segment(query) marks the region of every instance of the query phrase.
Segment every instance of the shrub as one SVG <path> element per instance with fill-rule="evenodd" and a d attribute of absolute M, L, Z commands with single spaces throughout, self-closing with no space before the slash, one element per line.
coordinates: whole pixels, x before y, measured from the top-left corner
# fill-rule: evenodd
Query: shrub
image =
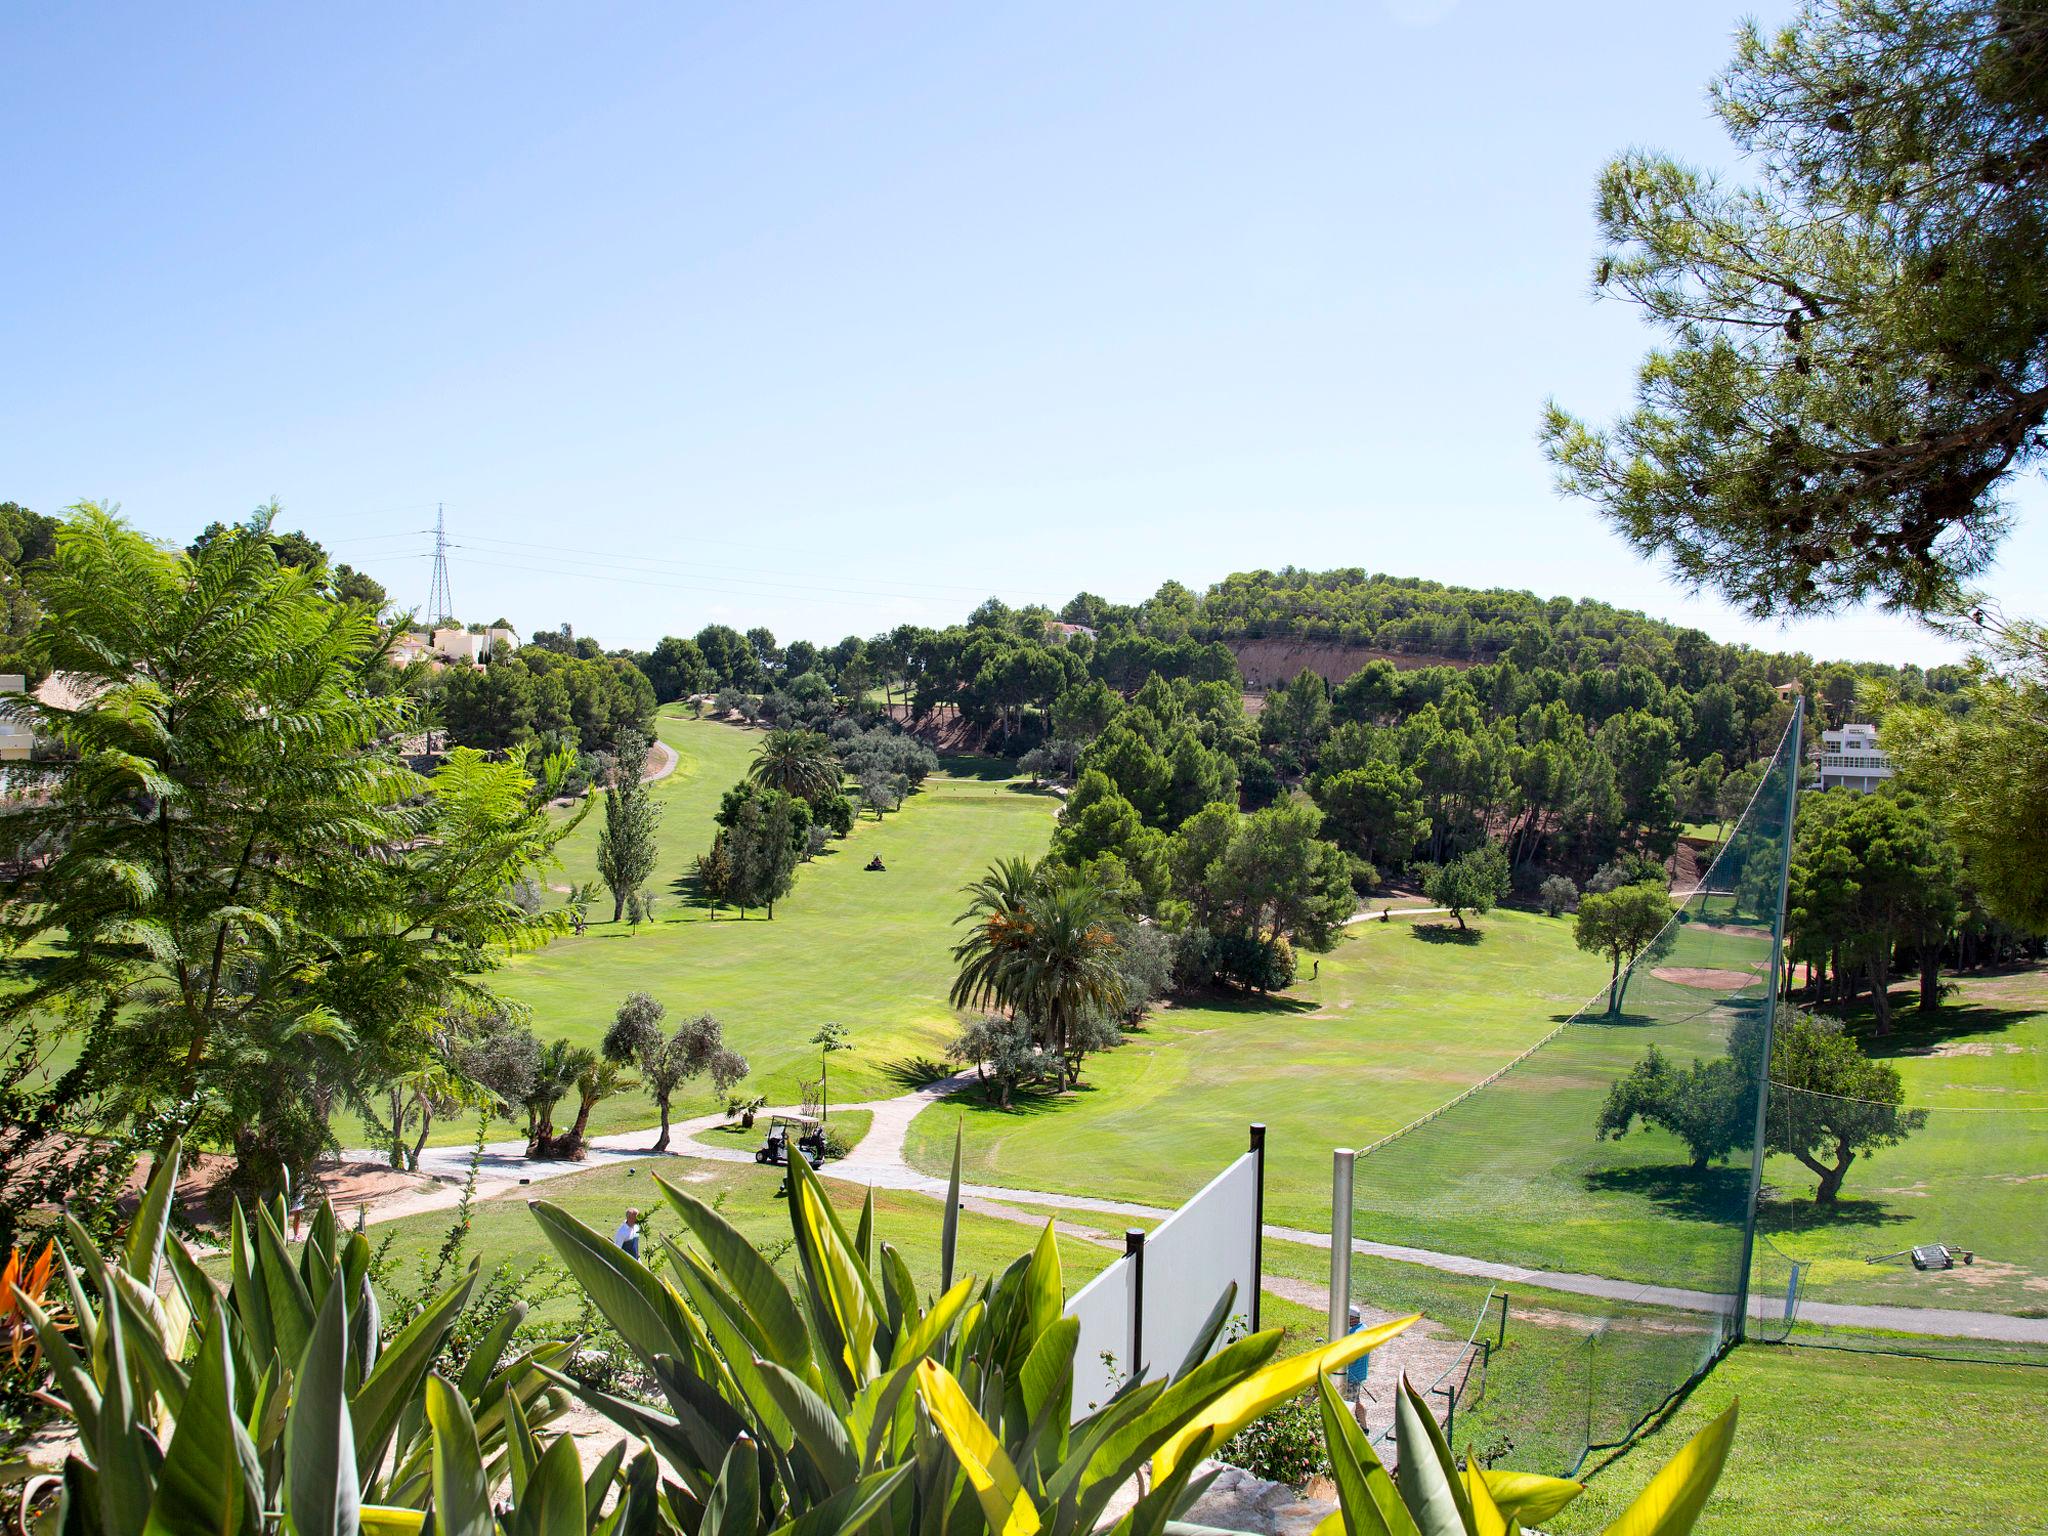
<path fill-rule="evenodd" d="M 1330 1462 L 1323 1441 L 1320 1409 L 1314 1397 L 1304 1395 L 1245 1427 L 1216 1453 L 1217 1459 L 1266 1480 L 1299 1488 L 1312 1478 L 1330 1472 Z"/>
<path fill-rule="evenodd" d="M 1538 893 L 1542 909 L 1547 916 L 1557 917 L 1571 911 L 1575 907 L 1579 893 L 1575 883 L 1567 876 L 1560 874 L 1552 874 L 1543 881 Z"/>
<path fill-rule="evenodd" d="M 1254 935 L 1226 935 L 1218 938 L 1214 943 L 1213 960 L 1216 978 L 1248 990 L 1270 993 L 1285 990 L 1297 976 L 1294 949 L 1284 936 L 1269 941 Z"/>

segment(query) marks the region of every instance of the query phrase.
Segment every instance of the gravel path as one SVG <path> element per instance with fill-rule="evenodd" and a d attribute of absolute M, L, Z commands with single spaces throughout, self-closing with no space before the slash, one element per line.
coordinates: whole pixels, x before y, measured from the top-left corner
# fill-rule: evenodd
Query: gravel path
<path fill-rule="evenodd" d="M 1633 1282 L 1603 1276 L 1539 1269 L 1407 1246 L 1357 1239 L 1353 1252 L 1492 1282 L 1704 1313 L 1725 1313 L 1733 1299 L 1726 1294 Z M 725 1115 L 713 1113 L 674 1123 L 668 1153 L 651 1153 L 652 1129 L 595 1137 L 583 1162 L 527 1159 L 523 1140 L 486 1144 L 478 1165 L 478 1198 L 491 1198 L 609 1162 L 660 1156 L 749 1163 L 751 1150 L 705 1145 L 692 1139 L 698 1132 L 728 1123 Z M 910 1166 L 904 1154 L 910 1124 L 920 1112 L 974 1083 L 974 1073 L 962 1072 L 892 1098 L 838 1106 L 871 1113 L 870 1129 L 848 1156 L 819 1170 L 823 1177 L 944 1198 L 948 1181 Z M 2048 1344 L 2048 1319 L 1938 1309 L 1806 1301 L 1799 1315 L 1820 1324 L 1992 1341 Z M 445 1147 L 424 1151 L 419 1172 L 446 1182 L 446 1187 L 371 1203 L 363 1219 L 373 1223 L 454 1205 L 470 1169 L 471 1147 Z M 1152 1219 L 1169 1216 L 1169 1208 L 1073 1194 L 963 1183 L 963 1201 Z M 1266 1237 L 1328 1250 L 1329 1234 L 1270 1223 L 1263 1228 Z M 1752 1315 L 1769 1316 L 1776 1298 L 1753 1296 Z M 760 1110 L 763 1115 L 793 1112 L 788 1106 Z M 349 1152 L 348 1157 L 377 1159 L 376 1152 Z"/>

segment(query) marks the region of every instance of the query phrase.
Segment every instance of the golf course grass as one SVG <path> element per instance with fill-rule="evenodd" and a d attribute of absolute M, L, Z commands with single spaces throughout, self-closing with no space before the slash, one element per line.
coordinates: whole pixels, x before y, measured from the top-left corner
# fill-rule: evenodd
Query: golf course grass
<path fill-rule="evenodd" d="M 1173 1007 L 1156 1012 L 1116 1050 L 1088 1059 L 1080 1092 L 1024 1098 L 1008 1111 L 988 1107 L 971 1094 L 927 1110 L 912 1124 L 907 1151 L 913 1164 L 937 1174 L 949 1165 L 955 1120 L 964 1116 L 968 1179 L 1173 1206 L 1193 1193 L 1244 1147 L 1249 1122 L 1268 1125 L 1267 1217 L 1272 1221 L 1328 1230 L 1331 1146 L 1364 1145 L 1435 1108 L 1510 1059 L 1572 1013 L 1606 978 L 1600 963 L 1573 948 L 1570 920 L 1498 910 L 1472 922 L 1472 937 L 1461 941 L 1450 923 L 1411 919 L 1354 924 L 1330 955 L 1303 957 L 1304 978 L 1284 996 Z"/>
<path fill-rule="evenodd" d="M 1667 1421 L 1590 1479 L 1588 1492 L 1545 1527 L 1557 1536 L 1599 1532 L 1690 1437 L 1738 1398 L 1741 1405 L 1737 1431 L 1724 1472 L 1696 1529 L 1704 1536 L 1834 1536 L 1843 1532 L 2013 1532 L 2041 1530 L 2041 1406 L 2048 1373 L 2023 1367 L 1974 1365 L 1768 1346 L 1744 1346 L 1727 1356 Z"/>
<path fill-rule="evenodd" d="M 893 1095 L 947 1070 L 933 1065 L 956 1026 L 947 1000 L 962 888 L 999 857 L 1044 852 L 1058 801 L 980 759 L 952 760 L 888 817 L 858 819 L 852 834 L 800 869 L 794 890 L 767 916 L 712 912 L 671 895 L 644 926 L 593 920 L 583 937 L 562 937 L 538 952 L 514 957 L 490 978 L 495 991 L 528 1009 L 538 1036 L 596 1044 L 625 996 L 642 989 L 667 1006 L 671 1019 L 707 1010 L 721 1018 L 727 1043 L 748 1057 L 753 1070 L 738 1091 L 780 1104 L 797 1102 L 800 1080 L 819 1076 L 819 1058 L 809 1039 L 829 1020 L 848 1026 L 850 1046 L 830 1061 L 830 1095 L 834 1104 Z M 710 843 L 718 798 L 743 774 L 761 739 L 760 733 L 669 713 L 658 728 L 682 758 L 675 773 L 653 787 L 666 808 L 660 831 L 663 865 L 675 878 Z M 652 1124 L 654 1111 L 636 1090 L 598 1104 L 590 1128 L 598 1133 Z M 593 861 L 598 808 L 563 847 L 571 884 L 587 847 Z M 677 1119 L 723 1107 L 705 1084 L 692 1084 L 674 1102 Z M 435 1145 L 470 1140 L 474 1122 L 451 1118 L 435 1125 Z M 874 854 L 885 860 L 885 873 L 863 869 Z"/>

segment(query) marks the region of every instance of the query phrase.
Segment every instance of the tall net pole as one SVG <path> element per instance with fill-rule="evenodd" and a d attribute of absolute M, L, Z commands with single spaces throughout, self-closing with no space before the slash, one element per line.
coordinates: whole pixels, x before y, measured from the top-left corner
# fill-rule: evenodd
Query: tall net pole
<path fill-rule="evenodd" d="M 437 503 L 434 559 L 430 592 L 426 607 L 426 617 L 430 629 L 453 619 L 454 614 L 447 562 L 447 545 L 442 505 Z"/>
<path fill-rule="evenodd" d="M 1803 738 L 1804 693 L 1795 696 L 1795 706 L 1785 753 L 1787 780 L 1785 791 L 1775 921 L 1772 932 L 1770 982 L 1762 1028 L 1750 1173 L 1745 1210 L 1741 1263 L 1738 1271 L 1734 1336 L 1737 1341 L 1746 1339 L 1757 1219 L 1766 1149 L 1765 1144 L 1772 1053 L 1783 970 L 1784 934 L 1800 777 L 1803 767 Z"/>

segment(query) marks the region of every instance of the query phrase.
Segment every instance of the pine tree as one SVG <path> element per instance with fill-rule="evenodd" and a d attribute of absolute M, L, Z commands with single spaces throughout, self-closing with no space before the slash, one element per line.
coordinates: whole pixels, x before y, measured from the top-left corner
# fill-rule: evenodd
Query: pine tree
<path fill-rule="evenodd" d="M 645 738 L 630 730 L 621 734 L 611 786 L 606 794 L 604 822 L 599 833 L 598 872 L 615 899 L 613 922 L 619 921 L 628 900 L 653 872 L 658 852 L 656 837 L 661 808 L 653 802 L 641 777 L 648 748 Z"/>

